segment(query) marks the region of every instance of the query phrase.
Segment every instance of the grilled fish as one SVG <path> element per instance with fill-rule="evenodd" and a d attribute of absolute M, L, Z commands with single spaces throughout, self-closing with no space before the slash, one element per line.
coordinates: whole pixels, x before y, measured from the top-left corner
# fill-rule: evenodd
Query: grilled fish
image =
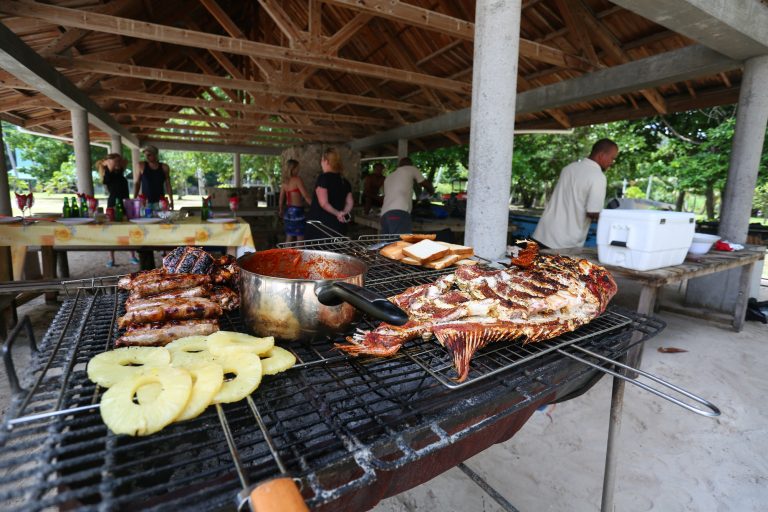
<path fill-rule="evenodd" d="M 442 277 L 434 283 L 410 288 L 389 299 L 409 314 L 409 322 L 399 327 L 383 323 L 371 331 L 363 331 L 347 338 L 348 344 L 336 344 L 337 348 L 353 354 L 392 355 L 409 339 L 435 337 L 450 353 L 460 382 L 467 379 L 471 358 L 477 350 L 492 342 L 519 340 L 524 343 L 545 340 L 576 329 L 601 314 L 617 290 L 615 281 L 605 269 L 586 260 L 576 260 L 568 257 L 536 255 L 532 258 L 525 258 L 525 268 L 496 270 L 475 266 L 460 266 L 454 274 Z"/>

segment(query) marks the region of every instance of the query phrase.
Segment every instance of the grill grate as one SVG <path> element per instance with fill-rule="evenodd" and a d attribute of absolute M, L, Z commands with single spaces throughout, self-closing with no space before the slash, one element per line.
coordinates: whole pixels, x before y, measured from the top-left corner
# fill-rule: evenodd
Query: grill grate
<path fill-rule="evenodd" d="M 210 408 L 199 418 L 170 426 L 154 436 L 134 438 L 111 435 L 96 412 L 100 391 L 88 380 L 84 369 L 89 358 L 111 346 L 117 335 L 115 317 L 123 312 L 124 294 L 108 283 L 81 282 L 68 285 L 69 300 L 64 302 L 42 342 L 22 383 L 26 390 L 17 390 L 0 436 L 0 502 L 5 510 L 41 510 L 78 505 L 87 510 L 137 509 L 174 511 L 186 506 L 204 510 L 242 505 L 241 488 L 277 475 L 278 467 L 255 418 L 257 408 L 287 470 L 301 481 L 304 495 L 311 507 L 329 503 L 357 489 L 374 484 L 377 471 L 394 469 L 453 444 L 488 424 L 595 374 L 594 370 L 548 350 L 501 374 L 500 369 L 514 356 L 512 347 L 499 345 L 483 354 L 473 373 L 491 370 L 483 380 L 471 373 L 472 385 L 450 390 L 450 372 L 434 372 L 439 356 L 437 345 L 409 343 L 401 355 L 389 359 L 369 358 L 347 359 L 331 349 L 334 339 L 289 345 L 301 363 L 298 368 L 265 379 L 250 401 Z M 663 328 L 663 323 L 613 309 L 593 330 L 575 333 L 579 344 L 613 359 L 628 348 L 633 331 L 650 338 Z M 366 249 L 380 238 L 341 242 L 336 239 L 315 244 L 319 248 L 367 257 L 372 266 L 367 285 L 388 296 L 410 286 L 430 282 L 441 273 L 425 272 L 403 265 L 388 273 L 373 274 L 383 257 Z M 483 420 L 456 426 L 455 417 L 491 404 L 508 404 L 502 412 L 484 413 Z M 223 319 L 224 329 L 243 330 L 238 314 Z M 423 367 L 425 359 L 431 365 L 427 373 Z"/>

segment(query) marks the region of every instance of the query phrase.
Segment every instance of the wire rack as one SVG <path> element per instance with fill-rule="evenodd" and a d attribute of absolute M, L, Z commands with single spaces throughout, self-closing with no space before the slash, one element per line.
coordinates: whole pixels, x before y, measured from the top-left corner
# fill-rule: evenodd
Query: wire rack
<path fill-rule="evenodd" d="M 457 390 L 445 386 L 451 374 L 436 372 L 436 345 L 427 345 L 434 355 L 429 372 L 415 353 L 415 344 L 396 357 L 346 359 L 330 348 L 334 340 L 288 344 L 301 363 L 295 369 L 265 379 L 249 400 L 210 408 L 198 418 L 170 426 L 155 435 L 139 438 L 111 435 L 97 413 L 101 390 L 87 379 L 85 368 L 91 357 L 111 347 L 118 334 L 115 318 L 123 312 L 124 295 L 108 280 L 68 282 L 67 297 L 17 385 L 0 437 L 0 502 L 5 510 L 40 510 L 76 506 L 86 510 L 178 510 L 185 506 L 205 510 L 243 506 L 242 489 L 279 473 L 276 454 L 290 473 L 301 481 L 303 494 L 311 508 L 332 502 L 375 483 L 378 471 L 393 470 L 450 446 L 499 419 L 593 379 L 596 370 L 547 350 L 521 364 L 502 368 L 513 355 L 500 350 L 489 352 L 473 372 L 491 368 L 489 375 Z M 579 344 L 614 359 L 627 350 L 633 332 L 642 332 L 645 339 L 662 330 L 664 324 L 626 312 L 610 311 L 630 323 L 608 325 L 584 334 Z M 436 273 L 406 267 L 367 281 L 369 286 L 385 294 L 397 293 L 409 286 L 433 281 Z M 368 256 L 372 272 L 383 258 L 367 248 L 382 240 L 364 239 L 344 242 L 334 239 L 315 243 L 315 248 Z M 10 364 L 15 335 L 6 342 L 4 358 L 9 375 L 17 372 Z M 225 329 L 242 330 L 238 314 L 222 319 Z M 275 442 L 272 451 L 257 423 L 256 411 L 261 411 L 264 429 Z M 464 421 L 472 413 L 474 421 Z"/>

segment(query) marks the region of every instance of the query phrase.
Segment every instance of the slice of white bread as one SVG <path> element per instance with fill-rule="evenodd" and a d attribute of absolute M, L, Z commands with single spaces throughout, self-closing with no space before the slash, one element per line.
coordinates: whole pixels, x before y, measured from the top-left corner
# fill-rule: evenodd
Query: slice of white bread
<path fill-rule="evenodd" d="M 448 267 L 452 265 L 461 259 L 461 256 L 454 254 L 449 254 L 439 259 L 428 262 L 424 264 L 425 267 L 433 269 L 438 270 Z"/>
<path fill-rule="evenodd" d="M 404 255 L 399 261 L 406 264 L 410 265 L 421 266 L 421 261 Z"/>
<path fill-rule="evenodd" d="M 411 245 L 403 248 L 403 254 L 417 260 L 422 264 L 439 259 L 450 253 L 450 249 L 444 246 L 431 240 L 425 239 Z"/>
<path fill-rule="evenodd" d="M 404 241 L 398 241 L 393 243 L 386 246 L 379 251 L 381 255 L 390 259 L 399 260 L 403 258 L 403 248 L 412 244 Z"/>
<path fill-rule="evenodd" d="M 467 259 L 462 259 L 458 261 L 457 260 L 456 265 L 477 265 L 479 262 L 477 260 Z"/>
<path fill-rule="evenodd" d="M 449 248 L 451 254 L 459 255 L 463 258 L 468 258 L 474 255 L 473 247 L 438 241 L 437 243 Z"/>
<path fill-rule="evenodd" d="M 400 236 L 401 240 L 408 242 L 415 243 L 421 240 L 435 240 L 437 234 L 401 234 Z"/>

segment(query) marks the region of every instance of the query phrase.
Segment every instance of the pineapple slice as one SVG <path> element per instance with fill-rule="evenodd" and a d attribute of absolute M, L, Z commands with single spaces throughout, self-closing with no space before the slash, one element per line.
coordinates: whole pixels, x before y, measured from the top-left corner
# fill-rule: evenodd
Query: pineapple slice
<path fill-rule="evenodd" d="M 235 378 L 231 380 L 224 380 L 223 385 L 213 399 L 213 403 L 229 403 L 239 401 L 252 393 L 257 388 L 261 381 L 262 373 L 261 360 L 257 355 L 245 352 L 239 352 L 215 357 L 214 362 L 222 366 L 224 374 L 235 374 Z"/>
<path fill-rule="evenodd" d="M 162 385 L 157 382 L 150 382 L 139 387 L 136 391 L 136 398 L 140 404 L 144 405 L 155 401 L 159 395 L 162 391 Z"/>
<path fill-rule="evenodd" d="M 182 421 L 194 418 L 200 415 L 211 403 L 224 384 L 224 371 L 222 366 L 216 363 L 210 362 L 205 363 L 194 363 L 184 367 L 191 374 L 193 381 L 193 389 L 189 400 L 185 408 L 175 421 Z"/>
<path fill-rule="evenodd" d="M 103 387 L 111 387 L 120 381 L 131 377 L 146 367 L 155 366 L 169 366 L 171 359 L 171 353 L 164 347 L 125 347 L 98 354 L 89 361 L 87 368 L 87 373 L 90 380 Z"/>
<path fill-rule="evenodd" d="M 189 372 L 192 378 L 193 386 L 190 398 L 185 408 L 174 421 L 182 421 L 198 417 L 212 402 L 214 397 L 220 390 L 224 382 L 224 371 L 220 365 L 212 362 L 191 360 L 180 363 L 174 363 L 174 367 L 185 369 Z M 162 391 L 161 383 L 152 382 L 139 387 L 136 391 L 136 397 L 141 405 L 153 403 Z"/>
<path fill-rule="evenodd" d="M 208 348 L 207 336 L 197 335 L 177 339 L 173 341 L 165 346 L 171 353 L 171 363 L 175 366 L 185 367 L 197 363 L 212 362 L 213 356 Z"/>
<path fill-rule="evenodd" d="M 185 408 L 190 397 L 192 388 L 192 377 L 186 370 L 169 367 L 148 367 L 108 388 L 101 400 L 100 410 L 103 421 L 113 433 L 144 436 L 157 432 L 175 420 Z M 155 400 L 149 403 L 134 403 L 134 397 L 138 389 L 150 383 L 160 383 L 162 390 Z"/>
<path fill-rule="evenodd" d="M 274 337 L 259 338 L 242 333 L 229 331 L 219 331 L 208 336 L 208 350 L 215 356 L 222 356 L 231 353 L 237 353 L 246 352 L 258 355 L 262 355 L 271 349 L 274 345 Z"/>
<path fill-rule="evenodd" d="M 261 356 L 262 371 L 263 375 L 274 375 L 290 368 L 296 363 L 296 357 L 289 351 L 278 346 L 274 346 L 273 348 Z"/>

